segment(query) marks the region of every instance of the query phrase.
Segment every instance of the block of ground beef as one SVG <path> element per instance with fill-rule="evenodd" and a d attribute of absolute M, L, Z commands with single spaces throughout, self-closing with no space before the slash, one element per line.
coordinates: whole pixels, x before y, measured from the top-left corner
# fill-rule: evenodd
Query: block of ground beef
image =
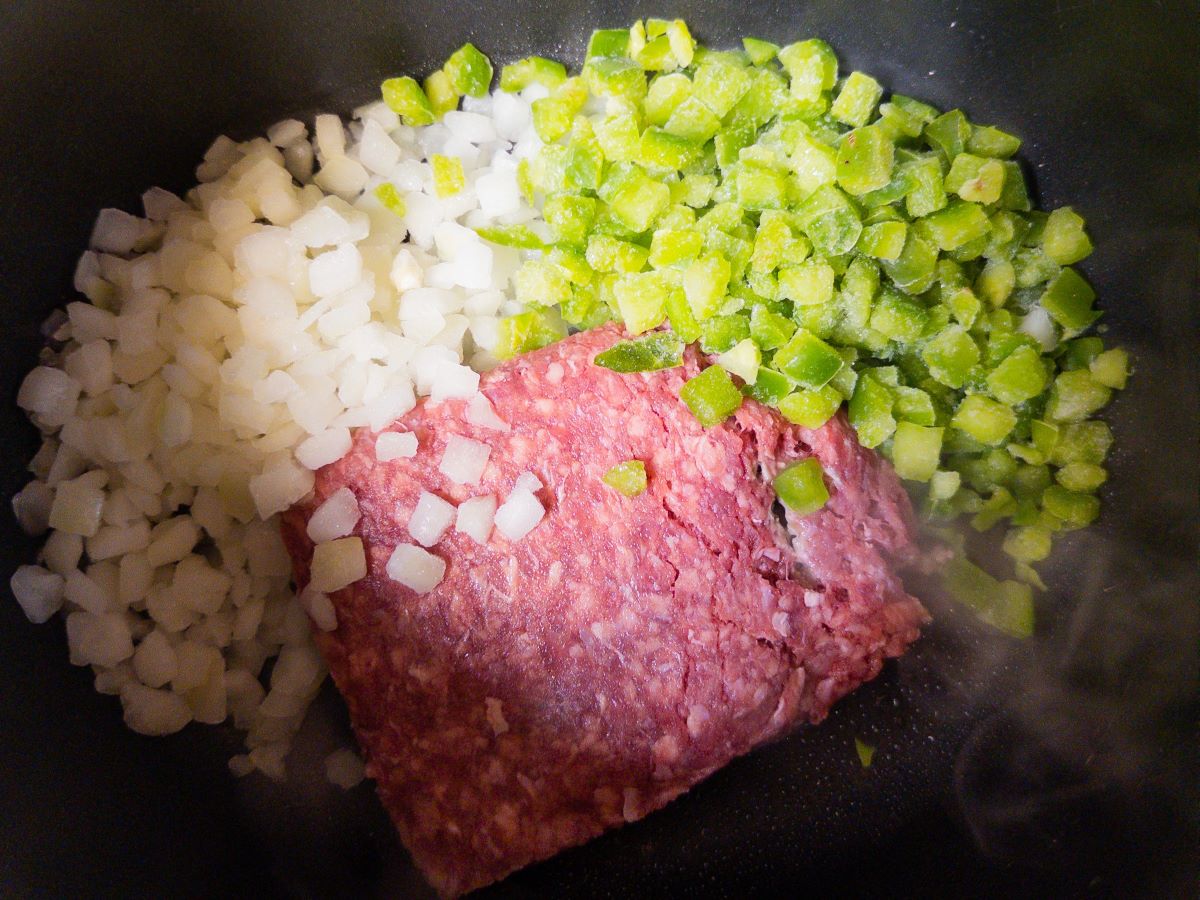
<path fill-rule="evenodd" d="M 380 796 L 417 864 L 443 896 L 458 895 L 650 813 L 737 756 L 801 723 L 821 721 L 836 700 L 877 674 L 886 658 L 902 654 L 928 616 L 892 571 L 891 562 L 912 552 L 909 503 L 892 470 L 859 444 L 840 414 L 819 430 L 804 430 L 751 400 L 722 425 L 704 430 L 679 399 L 679 389 L 704 363 L 693 354 L 676 369 L 623 376 L 594 365 L 593 358 L 622 335 L 609 327 L 575 336 L 502 365 L 479 385 L 508 431 L 469 424 L 463 400 L 421 404 L 388 429 L 412 432 L 419 443 L 415 457 L 379 462 L 374 432 L 360 431 L 348 456 L 318 473 L 314 497 L 283 517 L 299 587 L 307 584 L 313 548 L 305 526 L 314 509 L 341 487 L 354 491 L 362 514 L 355 531 L 366 547 L 367 576 L 332 595 L 338 627 L 316 637 L 350 714 Z M 451 527 L 428 550 L 445 562 L 444 580 L 423 595 L 391 579 L 384 569 L 397 544 L 415 544 L 407 523 L 423 491 L 455 503 L 490 494 L 501 503 L 526 472 L 537 478 L 544 519 L 515 543 L 494 530 L 485 545 Z M 780 522 L 770 481 L 785 464 L 811 455 L 820 459 L 831 496 L 816 514 Z M 455 435 L 486 443 L 492 450 L 478 485 L 457 485 L 438 469 L 447 441 Z M 649 482 L 644 493 L 627 498 L 601 481 L 609 467 L 631 458 L 644 461 Z"/>

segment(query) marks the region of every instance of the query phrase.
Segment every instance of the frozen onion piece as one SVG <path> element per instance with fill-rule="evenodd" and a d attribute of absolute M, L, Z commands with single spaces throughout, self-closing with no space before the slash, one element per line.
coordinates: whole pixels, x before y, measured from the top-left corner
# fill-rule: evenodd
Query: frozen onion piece
<path fill-rule="evenodd" d="M 403 543 L 397 546 L 391 555 L 386 566 L 386 572 L 390 578 L 410 588 L 419 594 L 424 594 L 434 589 L 441 581 L 445 574 L 446 564 L 441 558 L 415 545 Z"/>

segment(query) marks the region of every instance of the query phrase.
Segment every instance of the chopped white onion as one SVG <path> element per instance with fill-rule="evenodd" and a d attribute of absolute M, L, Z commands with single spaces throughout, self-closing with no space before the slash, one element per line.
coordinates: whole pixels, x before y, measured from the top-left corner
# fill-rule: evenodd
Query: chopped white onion
<path fill-rule="evenodd" d="M 524 489 L 515 489 L 496 511 L 494 520 L 495 528 L 510 541 L 519 541 L 529 533 L 544 517 L 545 509 L 531 491 Z"/>
<path fill-rule="evenodd" d="M 491 533 L 497 506 L 496 498 L 492 494 L 471 498 L 458 505 L 455 524 L 456 530 L 465 533 L 481 545 L 486 545 Z"/>
<path fill-rule="evenodd" d="M 434 589 L 442 580 L 445 574 L 446 564 L 442 559 L 417 546 L 409 544 L 399 544 L 392 553 L 386 566 L 386 572 L 390 578 L 410 588 L 419 594 L 424 594 Z"/>
<path fill-rule="evenodd" d="M 408 529 L 412 537 L 420 544 L 427 547 L 435 545 L 454 521 L 456 512 L 454 505 L 440 497 L 427 491 L 422 491 L 408 522 Z"/>
<path fill-rule="evenodd" d="M 487 466 L 491 450 L 489 445 L 458 435 L 449 435 L 445 447 L 438 469 L 455 484 L 468 485 L 478 484 Z"/>
<path fill-rule="evenodd" d="M 375 450 L 377 461 L 386 462 L 401 458 L 410 458 L 415 456 L 418 448 L 418 442 L 415 434 L 408 432 L 385 432 L 376 439 Z"/>

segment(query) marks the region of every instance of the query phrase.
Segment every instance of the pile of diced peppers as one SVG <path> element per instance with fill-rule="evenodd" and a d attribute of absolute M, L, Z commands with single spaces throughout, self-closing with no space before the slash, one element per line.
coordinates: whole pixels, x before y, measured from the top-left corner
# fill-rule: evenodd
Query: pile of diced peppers
<path fill-rule="evenodd" d="M 527 251 L 514 285 L 526 311 L 504 320 L 496 356 L 508 358 L 615 319 L 634 337 L 597 356 L 596 363 L 624 373 L 681 366 L 686 345 L 695 344 L 711 364 L 685 384 L 680 397 L 706 428 L 726 420 L 748 396 L 806 428 L 819 428 L 844 405 L 861 444 L 882 452 L 917 493 L 929 520 L 948 521 L 966 513 L 979 532 L 1006 524 L 1003 548 L 1013 560 L 1015 580 L 997 580 L 958 554 L 945 574 L 953 593 L 998 627 L 1020 636 L 1032 631 L 1032 586 L 1044 587 L 1033 565 L 1049 556 L 1053 534 L 1086 526 L 1096 518 L 1112 432 L 1096 415 L 1126 383 L 1129 358 L 1088 331 L 1098 318 L 1092 289 L 1072 266 L 1093 250 L 1081 217 L 1068 206 L 1046 213 L 1033 209 L 1016 153 L 1022 141 L 1011 134 L 895 93 L 886 100 L 880 83 L 860 71 L 841 77 L 831 46 L 815 38 L 783 46 L 746 37 L 742 51 L 716 51 L 697 45 L 684 22 L 648 19 L 628 29 L 595 31 L 580 75 L 551 60 L 533 56 L 502 68 L 500 89 L 515 92 L 540 83 L 550 95 L 533 103 L 533 124 L 545 146 L 517 172 L 526 199 L 541 208 L 549 241 L 523 225 L 480 229 L 485 239 Z M 427 124 L 491 87 L 493 69 L 486 56 L 468 43 L 423 83 L 400 77 L 383 83 L 383 98 L 409 125 Z M 805 460 L 787 467 L 774 480 L 779 499 L 798 516 L 820 509 L 829 496 L 818 462 Z M 644 469 L 622 463 L 605 477 L 615 489 L 632 497 L 644 489 Z M 458 160 L 433 159 L 436 192 L 444 196 L 462 189 Z M 1020 327 L 1029 314 L 1050 319 L 1052 335 Z M 379 199 L 402 215 L 401 198 L 385 184 Z"/>

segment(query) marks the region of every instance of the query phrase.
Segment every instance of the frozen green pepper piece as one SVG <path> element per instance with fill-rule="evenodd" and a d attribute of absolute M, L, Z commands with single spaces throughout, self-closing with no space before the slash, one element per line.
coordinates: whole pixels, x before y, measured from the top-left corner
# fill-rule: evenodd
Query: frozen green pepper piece
<path fill-rule="evenodd" d="M 843 359 L 834 348 L 808 331 L 799 329 L 787 343 L 777 350 L 771 364 L 802 386 L 814 390 L 826 385 L 844 365 Z"/>
<path fill-rule="evenodd" d="M 451 55 L 444 68 L 455 90 L 460 94 L 479 97 L 487 93 L 493 77 L 493 68 L 488 58 L 470 43 L 466 43 Z"/>
<path fill-rule="evenodd" d="M 879 127 L 866 126 L 854 129 L 843 136 L 837 152 L 837 181 L 842 188 L 853 195 L 860 195 L 883 188 L 890 183 L 894 164 L 894 144 Z"/>
<path fill-rule="evenodd" d="M 973 394 L 965 397 L 960 403 L 951 421 L 951 425 L 964 432 L 983 444 L 992 445 L 999 444 L 1012 430 L 1017 420 L 1015 413 L 1007 406 L 980 394 Z"/>
<path fill-rule="evenodd" d="M 388 107 L 403 118 L 405 124 L 415 126 L 431 124 L 435 117 L 429 100 L 419 84 L 410 76 L 386 79 L 381 86 L 382 97 Z"/>
<path fill-rule="evenodd" d="M 822 508 L 829 499 L 829 493 L 824 481 L 823 470 L 819 461 L 813 457 L 789 464 L 775 476 L 773 484 L 777 497 L 788 510 L 800 516 L 806 516 Z"/>
<path fill-rule="evenodd" d="M 619 342 L 597 355 L 594 361 L 596 365 L 621 373 L 651 371 L 681 366 L 684 344 L 679 336 L 671 332 L 654 333 L 639 339 Z"/>
<path fill-rule="evenodd" d="M 647 484 L 647 478 L 645 464 L 640 460 L 628 460 L 617 464 L 606 471 L 602 478 L 605 484 L 628 497 L 636 496 L 645 491 Z"/>
<path fill-rule="evenodd" d="M 720 423 L 740 407 L 743 397 L 726 371 L 718 365 L 713 365 L 706 368 L 697 375 L 687 381 L 681 389 L 680 396 L 704 428 L 711 427 Z"/>
<path fill-rule="evenodd" d="M 532 56 L 502 67 L 500 85 L 501 90 L 514 93 L 523 90 L 531 84 L 538 84 L 552 90 L 567 79 L 566 69 L 561 63 L 538 56 Z"/>
<path fill-rule="evenodd" d="M 854 128 L 862 127 L 869 121 L 883 93 L 882 87 L 873 77 L 855 70 L 847 77 L 830 109 L 830 114 L 837 120 Z"/>
<path fill-rule="evenodd" d="M 892 448 L 892 461 L 897 474 L 903 479 L 924 482 L 929 480 L 937 470 L 942 445 L 943 429 L 939 427 L 926 427 L 906 421 L 899 421 L 896 426 Z"/>
<path fill-rule="evenodd" d="M 843 395 L 829 384 L 816 389 L 801 389 L 782 398 L 778 404 L 779 411 L 788 421 L 810 429 L 820 428 L 837 412 L 843 401 Z"/>

